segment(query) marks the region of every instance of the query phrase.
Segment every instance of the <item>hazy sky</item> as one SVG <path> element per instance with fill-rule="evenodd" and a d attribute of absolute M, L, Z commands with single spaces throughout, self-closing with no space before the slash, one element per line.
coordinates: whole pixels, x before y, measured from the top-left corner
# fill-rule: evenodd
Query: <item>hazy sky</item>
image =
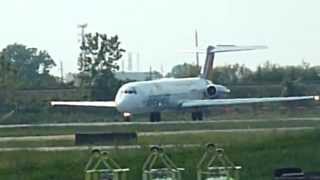
<path fill-rule="evenodd" d="M 319 10 L 320 1 L 314 0 L 191 0 L 126 0 L 111 1 L 106 0 L 5 0 L 0 3 L 0 49 L 13 42 L 24 44 L 28 46 L 47 50 L 57 62 L 63 61 L 65 72 L 77 72 L 77 59 L 79 52 L 79 30 L 76 26 L 81 23 L 88 23 L 87 32 L 103 32 L 111 35 L 118 34 L 124 48 L 128 51 L 140 53 L 141 70 L 148 70 L 150 65 L 159 71 L 162 64 L 165 71 L 169 71 L 173 65 L 185 62 L 192 63 L 196 61 L 193 54 L 182 54 L 177 51 L 184 49 L 190 49 L 194 47 L 194 29 L 198 30 L 200 47 L 204 48 L 210 44 L 268 45 L 269 49 L 256 51 L 224 54 L 217 55 L 215 64 L 220 65 L 238 63 L 245 64 L 252 68 L 267 60 L 283 65 L 291 65 L 300 64 L 303 59 L 313 65 L 320 65 L 320 55 L 319 51 L 320 39 L 320 14 Z M 51 72 L 57 74 L 58 68 Z M 203 65 L 203 56 L 199 62 Z"/>

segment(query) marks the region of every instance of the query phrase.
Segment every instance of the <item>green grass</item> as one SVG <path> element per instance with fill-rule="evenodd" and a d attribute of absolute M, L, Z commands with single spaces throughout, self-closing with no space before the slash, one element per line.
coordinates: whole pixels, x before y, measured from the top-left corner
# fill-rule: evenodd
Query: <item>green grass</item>
<path fill-rule="evenodd" d="M 255 134 L 246 133 L 242 134 L 204 134 L 200 137 L 188 136 L 163 137 L 163 141 L 175 141 L 180 142 L 186 139 L 193 141 L 197 139 L 208 138 L 204 141 L 210 140 L 210 142 L 217 142 L 224 147 L 226 152 L 235 163 L 244 167 L 241 173 L 241 179 L 246 179 L 269 180 L 272 178 L 272 172 L 274 168 L 293 166 L 300 167 L 307 171 L 319 171 L 320 156 L 318 153 L 320 149 L 320 133 L 316 130 L 305 132 L 277 132 L 266 134 L 265 133 Z M 91 153 L 86 151 L 78 152 L 41 152 L 24 151 L 20 152 L 0 152 L 0 179 L 13 180 L 42 180 L 46 179 L 55 180 L 79 180 L 83 179 L 83 169 Z M 183 180 L 195 180 L 195 167 L 204 152 L 204 148 L 171 148 L 165 150 L 172 159 L 178 166 L 186 169 L 183 174 Z M 145 159 L 149 155 L 149 150 L 144 148 L 139 150 L 114 150 L 110 152 L 113 158 L 123 166 L 131 169 L 128 179 L 133 180 L 141 179 L 141 168 Z"/>
<path fill-rule="evenodd" d="M 145 145 L 152 145 L 157 144 L 161 145 L 168 144 L 175 144 L 179 145 L 184 144 L 205 144 L 209 142 L 214 142 L 220 144 L 228 145 L 234 143 L 234 142 L 243 143 L 247 141 L 247 139 L 257 142 L 261 140 L 271 139 L 276 137 L 280 137 L 284 135 L 300 135 L 303 133 L 312 131 L 314 130 L 301 130 L 297 131 L 277 130 L 272 130 L 270 131 L 246 132 L 202 132 L 194 134 L 186 133 L 182 134 L 164 135 L 152 135 L 150 136 L 142 134 L 138 135 L 138 140 L 137 144 L 144 146 Z M 4 141 L 0 141 L 0 147 L 8 148 L 9 147 L 44 147 L 75 146 L 74 138 L 69 138 L 64 139 L 55 140 L 42 140 L 44 139 L 36 140 L 18 140 Z"/>
<path fill-rule="evenodd" d="M 264 141 L 269 140 L 290 136 L 297 136 L 301 135 L 305 133 L 309 133 L 315 130 L 301 130 L 297 131 L 277 130 L 271 130 L 272 131 L 242 132 L 203 132 L 195 134 L 187 134 L 189 133 L 183 134 L 168 135 L 146 136 L 139 136 L 139 144 L 145 145 L 146 144 L 161 144 L 159 145 L 168 144 L 175 144 L 179 145 L 188 144 L 202 144 L 204 145 L 208 143 L 213 142 L 217 144 L 223 144 L 224 146 L 228 146 L 233 144 L 252 143 L 260 143 Z"/>

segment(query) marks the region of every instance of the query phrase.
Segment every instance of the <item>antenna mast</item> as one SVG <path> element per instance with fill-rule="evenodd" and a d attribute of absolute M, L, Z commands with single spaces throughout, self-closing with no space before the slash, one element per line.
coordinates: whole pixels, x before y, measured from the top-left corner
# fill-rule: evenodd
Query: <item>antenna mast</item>
<path fill-rule="evenodd" d="M 198 34 L 196 29 L 195 32 L 195 44 L 196 50 L 199 50 L 198 49 Z M 199 52 L 197 51 L 196 54 L 196 64 L 198 68 L 199 66 Z"/>
<path fill-rule="evenodd" d="M 63 85 L 64 80 L 64 76 L 63 67 L 63 63 L 64 62 L 60 61 L 60 71 L 61 75 L 60 73 L 61 77 L 61 82 Z"/>
<path fill-rule="evenodd" d="M 81 29 L 81 35 L 80 33 L 81 37 L 81 43 L 84 43 L 85 35 L 85 29 L 87 28 L 88 24 L 86 23 L 84 24 L 79 24 L 78 27 L 79 28 Z"/>
<path fill-rule="evenodd" d="M 78 27 L 79 28 L 81 29 L 81 35 L 80 33 L 81 39 L 81 47 L 85 45 L 85 29 L 87 28 L 88 24 L 86 23 L 82 24 L 79 24 Z M 81 50 L 80 58 L 83 60 L 85 57 L 86 52 L 85 50 Z"/>

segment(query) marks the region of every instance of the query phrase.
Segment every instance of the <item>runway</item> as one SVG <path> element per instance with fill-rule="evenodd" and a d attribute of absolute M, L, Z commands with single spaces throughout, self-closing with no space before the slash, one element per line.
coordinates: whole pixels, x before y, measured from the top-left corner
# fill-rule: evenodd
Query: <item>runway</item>
<path fill-rule="evenodd" d="M 237 129 L 215 130 L 198 130 L 178 131 L 156 132 L 146 132 L 138 133 L 138 136 L 150 136 L 171 135 L 197 134 L 204 133 L 232 133 L 237 132 L 241 133 L 246 132 L 257 132 L 290 131 L 304 131 L 315 130 L 317 127 L 293 127 L 289 128 L 266 128 L 244 129 Z M 79 146 L 57 147 L 20 147 L 0 148 L 0 152 L 19 151 L 41 151 L 45 152 L 54 151 L 85 151 L 95 149 L 107 150 L 118 149 L 137 149 L 144 148 L 147 146 L 135 145 L 123 145 L 119 146 Z M 17 137 L 4 137 L 0 138 L 0 142 L 9 141 L 30 141 L 53 140 L 73 140 L 75 135 L 60 135 L 58 136 L 39 136 Z M 199 147 L 204 145 L 202 144 L 171 144 L 167 145 L 160 146 L 164 148 L 183 147 Z M 148 145 L 147 147 L 155 146 L 153 145 Z"/>
<path fill-rule="evenodd" d="M 74 135 L 51 135 L 47 136 L 30 136 L 14 137 L 0 137 L 0 142 L 17 141 L 43 141 L 48 140 L 46 141 L 53 140 L 74 140 Z"/>
<path fill-rule="evenodd" d="M 224 133 L 243 132 L 261 132 L 280 131 L 295 131 L 308 130 L 312 130 L 317 129 L 314 127 L 287 127 L 283 128 L 259 128 L 241 129 L 223 129 L 215 130 L 196 130 L 180 131 L 176 131 L 158 132 L 146 132 L 138 133 L 139 136 L 149 136 L 168 135 L 177 135 L 190 134 L 209 133 Z"/>
<path fill-rule="evenodd" d="M 153 132 L 139 132 L 137 133 L 138 137 L 145 136 L 151 136 L 170 135 L 177 135 L 190 134 L 211 133 L 222 133 L 243 132 L 256 132 L 281 131 L 293 131 L 306 130 L 310 130 L 317 129 L 314 127 L 288 127 L 284 128 L 264 128 L 232 129 L 227 129 L 207 130 L 194 130 L 174 131 Z M 12 137 L 0 137 L 0 142 L 13 141 L 32 141 L 53 140 L 73 140 L 75 139 L 75 135 L 71 134 L 67 135 L 58 135 L 38 136 L 32 136 Z"/>
<path fill-rule="evenodd" d="M 173 121 L 151 122 L 97 122 L 75 123 L 55 123 L 33 124 L 16 124 L 0 125 L 0 129 L 9 128 L 25 128 L 44 127 L 79 127 L 100 126 L 120 126 L 141 125 L 160 125 L 165 124 L 169 125 L 182 124 L 198 124 L 215 123 L 236 122 L 262 122 L 277 121 L 281 122 L 282 121 L 299 121 L 303 120 L 310 121 L 320 121 L 320 117 L 305 117 L 303 118 L 294 118 L 264 119 L 260 119 L 230 120 L 225 119 L 223 120 L 216 120 L 194 121 Z"/>
<path fill-rule="evenodd" d="M 60 147 L 34 147 L 14 148 L 0 148 L 0 152 L 4 152 L 21 151 L 30 151 L 49 152 L 70 151 L 90 151 L 94 149 L 105 150 L 124 149 L 133 149 L 150 148 L 157 145 L 147 145 L 140 146 L 142 145 L 125 145 L 121 146 L 80 146 Z M 200 144 L 185 144 L 181 145 L 173 144 L 168 144 L 166 145 L 161 145 L 162 148 L 171 148 L 180 147 L 185 148 L 196 147 L 200 147 L 204 145 Z"/>

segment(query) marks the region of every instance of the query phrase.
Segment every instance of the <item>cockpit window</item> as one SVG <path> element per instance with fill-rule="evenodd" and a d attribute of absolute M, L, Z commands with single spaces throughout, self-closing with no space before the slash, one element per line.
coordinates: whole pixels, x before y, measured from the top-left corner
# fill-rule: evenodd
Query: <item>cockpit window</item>
<path fill-rule="evenodd" d="M 124 90 L 125 95 L 126 94 L 137 94 L 137 92 L 135 88 L 130 88 L 126 90 Z"/>

